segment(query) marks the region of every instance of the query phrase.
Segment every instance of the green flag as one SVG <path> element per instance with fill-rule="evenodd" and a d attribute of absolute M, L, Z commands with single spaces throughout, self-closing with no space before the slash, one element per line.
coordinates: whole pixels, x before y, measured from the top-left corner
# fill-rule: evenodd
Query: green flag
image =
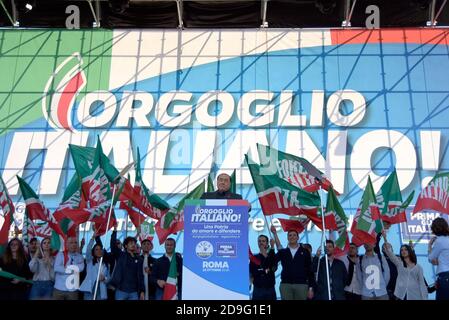
<path fill-rule="evenodd" d="M 341 256 L 347 253 L 349 249 L 349 240 L 348 236 L 347 231 L 348 220 L 341 205 L 338 200 L 336 195 L 332 187 L 330 187 L 328 193 L 326 208 L 326 213 L 333 217 L 335 224 L 337 228 L 338 238 L 335 242 L 335 256 Z"/>
<path fill-rule="evenodd" d="M 156 233 L 158 236 L 160 244 L 164 242 L 170 234 L 173 234 L 180 231 L 184 229 L 184 207 L 186 199 L 199 199 L 205 190 L 205 181 L 204 181 L 196 187 L 196 188 L 186 195 L 179 201 L 177 205 L 170 209 L 155 225 Z"/>
<path fill-rule="evenodd" d="M 264 175 L 262 167 L 256 164 L 245 154 L 246 161 L 248 165 L 253 181 L 261 206 L 264 215 L 271 215 L 279 213 L 283 213 L 292 216 L 303 214 L 310 218 L 316 224 L 322 226 L 322 222 L 320 217 L 318 217 L 317 210 L 320 205 L 320 197 L 315 193 L 309 193 L 275 175 Z"/>
<path fill-rule="evenodd" d="M 376 235 L 381 232 L 383 228 L 382 222 L 380 218 L 380 213 L 379 209 L 370 177 L 368 177 L 367 184 L 352 224 L 351 231 L 353 235 L 353 242 L 359 245 L 365 244 L 366 243 L 374 245 L 376 242 Z"/>
<path fill-rule="evenodd" d="M 404 203 L 402 200 L 402 197 L 397 176 L 396 170 L 394 170 L 389 176 L 383 184 L 376 196 L 376 200 L 378 204 L 381 215 L 382 220 L 390 223 L 391 224 L 395 224 L 407 221 L 406 216 L 406 210 L 408 206 L 412 200 L 414 195 L 414 190 Z"/>

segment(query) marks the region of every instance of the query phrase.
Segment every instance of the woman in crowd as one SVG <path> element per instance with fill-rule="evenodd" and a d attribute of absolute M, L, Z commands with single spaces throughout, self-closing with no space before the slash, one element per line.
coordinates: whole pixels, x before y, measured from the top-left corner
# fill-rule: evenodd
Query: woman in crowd
<path fill-rule="evenodd" d="M 446 220 L 438 216 L 432 223 L 431 228 L 432 233 L 436 236 L 429 241 L 428 248 L 428 259 L 432 264 L 437 266 L 436 272 L 437 276 L 436 287 L 437 287 L 436 294 L 436 300 L 449 300 L 449 226 Z"/>
<path fill-rule="evenodd" d="M 0 300 L 26 300 L 28 297 L 28 292 L 29 284 L 23 281 L 22 279 L 31 280 L 32 274 L 28 265 L 25 251 L 21 241 L 15 237 L 14 239 L 10 240 L 3 256 L 0 260 L 0 266 L 1 270 L 8 272 L 21 278 L 21 279 L 17 278 L 10 279 L 8 278 L 0 277 Z"/>
<path fill-rule="evenodd" d="M 99 269 L 99 264 L 100 260 L 103 255 L 103 247 L 98 243 L 94 245 L 95 238 L 93 237 L 88 244 L 86 251 L 86 259 L 87 269 L 86 276 L 83 282 L 80 287 L 80 291 L 84 291 L 84 300 L 93 300 L 95 291 L 95 286 Z M 99 277 L 99 282 L 96 296 L 95 300 L 105 300 L 108 298 L 107 293 L 107 283 L 109 280 L 109 273 L 108 266 L 103 258 L 103 260 Z"/>
<path fill-rule="evenodd" d="M 30 300 L 34 300 L 51 299 L 53 293 L 54 281 L 55 277 L 54 268 L 54 262 L 55 260 L 51 253 L 50 242 L 51 242 L 50 238 L 46 237 L 42 241 L 39 248 L 35 252 L 29 264 L 30 271 L 34 273 L 33 278 L 33 285 L 31 289 L 30 296 Z"/>
<path fill-rule="evenodd" d="M 408 245 L 402 245 L 400 249 L 400 258 L 394 254 L 390 243 L 386 242 L 383 247 L 384 251 L 387 255 L 397 268 L 398 274 L 395 286 L 394 295 L 397 298 L 401 300 L 427 300 L 428 293 L 423 274 L 423 269 L 417 262 L 417 258 L 413 249 Z"/>

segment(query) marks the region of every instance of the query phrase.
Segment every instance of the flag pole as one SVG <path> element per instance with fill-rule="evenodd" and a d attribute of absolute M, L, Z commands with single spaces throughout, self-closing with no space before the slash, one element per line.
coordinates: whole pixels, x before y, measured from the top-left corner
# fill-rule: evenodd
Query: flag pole
<path fill-rule="evenodd" d="M 126 210 L 125 225 L 125 238 L 127 237 L 128 231 L 128 211 Z"/>
<path fill-rule="evenodd" d="M 94 293 L 93 298 L 93 300 L 96 300 L 97 291 L 98 289 L 99 279 L 101 271 L 103 260 L 103 256 L 105 255 L 102 255 L 100 259 L 97 276 L 96 280 Z M 112 209 L 114 204 L 114 200 L 116 188 L 116 184 L 114 182 L 114 185 L 112 195 L 111 204 L 109 209 L 107 222 L 106 227 L 106 235 L 109 226 L 111 214 Z"/>
<path fill-rule="evenodd" d="M 322 245 L 322 252 L 324 253 L 326 265 L 327 286 L 328 290 L 328 294 L 329 300 L 332 300 L 331 297 L 329 270 L 329 267 L 327 254 L 325 251 L 325 229 L 326 231 L 325 224 L 325 220 L 324 216 L 325 214 L 322 201 L 322 187 L 320 182 L 320 202 L 322 213 L 321 211 L 322 219 L 322 228 L 323 226 L 322 234 L 323 232 L 321 247 Z"/>
<path fill-rule="evenodd" d="M 318 258 L 317 268 L 316 270 L 315 281 L 318 282 L 318 277 L 320 264 L 320 260 L 321 260 L 319 256 Z M 322 233 L 320 242 L 321 244 L 323 243 L 324 233 L 323 231 Z M 324 253 L 325 255 L 325 252 Z"/>
<path fill-rule="evenodd" d="M 112 210 L 114 205 L 114 200 L 116 189 L 116 185 L 117 187 L 116 181 L 126 173 L 131 168 L 134 163 L 133 162 L 129 164 L 115 177 L 113 181 L 113 186 L 114 184 L 112 195 L 110 208 L 109 209 L 105 235 L 107 234 L 109 226 L 111 215 Z M 101 270 L 103 261 L 104 254 L 103 254 L 100 259 L 97 276 L 96 280 L 94 293 L 93 298 L 93 300 L 96 300 L 96 298 Z"/>

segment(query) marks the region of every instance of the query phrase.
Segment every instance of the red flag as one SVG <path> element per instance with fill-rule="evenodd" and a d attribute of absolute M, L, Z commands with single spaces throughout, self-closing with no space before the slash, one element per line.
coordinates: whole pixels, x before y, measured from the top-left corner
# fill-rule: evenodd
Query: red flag
<path fill-rule="evenodd" d="M 253 255 L 252 251 L 251 251 L 250 247 L 248 247 L 249 251 L 249 256 L 250 262 L 251 262 L 256 265 L 259 266 L 261 265 L 261 263 L 260 259 L 259 259 Z"/>
<path fill-rule="evenodd" d="M 298 232 L 298 234 L 302 233 L 306 228 L 308 224 L 311 220 L 307 218 L 305 221 L 294 220 L 290 219 L 285 219 L 279 218 L 278 220 L 280 221 L 282 229 L 286 232 L 291 231 L 289 230 L 294 230 Z"/>
<path fill-rule="evenodd" d="M 139 228 L 141 224 L 145 221 L 145 216 L 134 210 L 129 206 L 126 203 L 126 202 L 121 201 L 120 204 L 119 208 L 127 211 L 129 218 L 130 216 L 131 222 L 136 226 L 134 227 Z"/>

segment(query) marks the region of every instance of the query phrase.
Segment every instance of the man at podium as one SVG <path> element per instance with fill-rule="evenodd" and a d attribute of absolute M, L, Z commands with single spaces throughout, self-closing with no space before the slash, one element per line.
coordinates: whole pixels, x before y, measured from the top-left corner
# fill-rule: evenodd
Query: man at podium
<path fill-rule="evenodd" d="M 213 192 L 204 192 L 200 199 L 242 199 L 242 196 L 239 194 L 233 193 L 230 191 L 231 183 L 231 178 L 228 174 L 224 173 L 221 174 L 217 176 L 217 186 L 218 190 Z"/>

